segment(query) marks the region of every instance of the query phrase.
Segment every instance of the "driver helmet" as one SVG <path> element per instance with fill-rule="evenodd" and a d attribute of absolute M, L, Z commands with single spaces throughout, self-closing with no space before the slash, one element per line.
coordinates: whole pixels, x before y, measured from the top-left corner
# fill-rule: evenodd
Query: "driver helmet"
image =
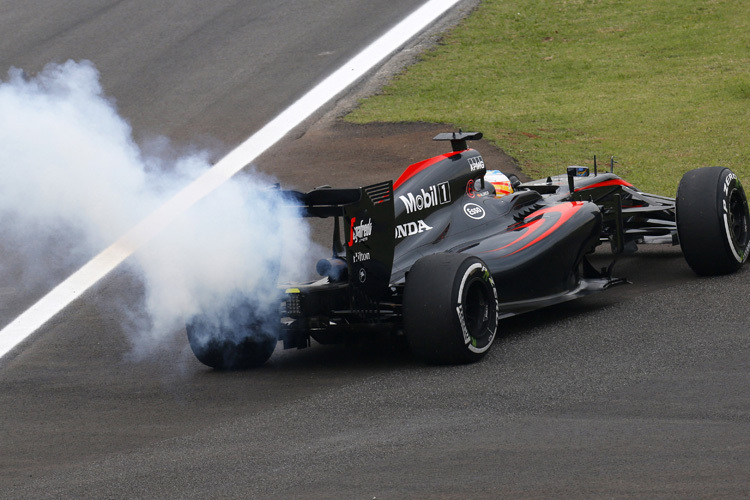
<path fill-rule="evenodd" d="M 485 182 L 488 182 L 494 186 L 495 190 L 495 196 L 499 198 L 505 196 L 514 192 L 511 182 L 507 176 L 498 170 L 487 170 L 484 177 Z"/>

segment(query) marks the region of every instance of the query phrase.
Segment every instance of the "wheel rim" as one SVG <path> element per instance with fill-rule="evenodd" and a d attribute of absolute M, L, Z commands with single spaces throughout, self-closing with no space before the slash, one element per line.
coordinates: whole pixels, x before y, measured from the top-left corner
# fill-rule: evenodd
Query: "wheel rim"
<path fill-rule="evenodd" d="M 729 234 L 736 249 L 743 250 L 748 242 L 748 222 L 749 216 L 747 203 L 742 193 L 739 189 L 735 188 L 730 192 L 728 207 L 728 226 L 731 234 Z"/>
<path fill-rule="evenodd" d="M 489 326 L 491 313 L 490 309 L 491 301 L 490 292 L 485 282 L 480 278 L 473 278 L 467 285 L 465 290 L 464 305 L 464 315 L 467 329 L 470 336 L 478 341 L 483 340 L 491 334 Z"/>

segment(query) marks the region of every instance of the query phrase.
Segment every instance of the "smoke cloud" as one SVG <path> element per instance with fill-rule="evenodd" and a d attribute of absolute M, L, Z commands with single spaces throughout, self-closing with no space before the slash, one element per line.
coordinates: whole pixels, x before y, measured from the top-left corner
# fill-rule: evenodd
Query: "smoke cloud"
<path fill-rule="evenodd" d="M 130 126 L 117 113 L 114 103 L 103 94 L 97 71 L 91 62 L 71 62 L 49 66 L 31 79 L 20 70 L 11 68 L 6 81 L 0 81 L 0 224 L 3 248 L 12 254 L 14 263 L 20 262 L 22 283 L 28 290 L 59 283 L 61 272 L 69 273 L 112 242 L 209 167 L 206 153 L 197 152 L 174 159 L 147 154 L 135 143 Z M 254 311 L 272 311 L 279 306 L 275 280 L 304 272 L 301 266 L 310 247 L 309 228 L 277 191 L 267 189 L 275 180 L 267 176 L 258 173 L 237 176 L 182 215 L 163 233 L 136 254 L 127 263 L 143 277 L 145 293 L 143 308 L 138 308 L 130 319 L 134 354 L 142 358 L 168 335 L 184 328 L 185 321 L 198 314 L 225 322 L 236 303 L 251 304 Z M 11 271 L 0 267 L 0 274 Z"/>

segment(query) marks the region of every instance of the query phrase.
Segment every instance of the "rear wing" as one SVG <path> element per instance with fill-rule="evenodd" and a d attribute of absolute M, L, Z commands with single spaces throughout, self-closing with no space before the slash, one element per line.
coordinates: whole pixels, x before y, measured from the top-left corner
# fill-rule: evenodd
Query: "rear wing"
<path fill-rule="evenodd" d="M 306 193 L 286 190 L 281 192 L 284 198 L 290 200 L 293 206 L 298 207 L 302 216 L 307 217 L 327 217 L 344 216 L 344 206 L 360 202 L 361 196 L 361 188 L 345 188 L 345 189 L 325 187 L 320 187 Z"/>
<path fill-rule="evenodd" d="M 333 259 L 346 259 L 349 283 L 357 290 L 361 290 L 371 300 L 380 300 L 388 296 L 395 246 L 395 217 L 393 187 L 392 181 L 386 181 L 364 187 L 350 189 L 318 188 L 307 193 L 284 190 L 283 194 L 294 203 L 305 217 L 334 217 L 333 248 Z M 344 241 L 341 240 L 340 218 L 343 218 L 343 231 Z"/>

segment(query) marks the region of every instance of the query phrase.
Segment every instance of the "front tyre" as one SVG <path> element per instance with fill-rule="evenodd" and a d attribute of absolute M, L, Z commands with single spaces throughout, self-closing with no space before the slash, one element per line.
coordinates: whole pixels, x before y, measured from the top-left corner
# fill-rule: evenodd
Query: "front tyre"
<path fill-rule="evenodd" d="M 462 254 L 443 253 L 423 257 L 413 265 L 407 276 L 403 300 L 403 317 L 405 334 L 412 350 L 416 356 L 427 362 L 437 364 L 455 364 L 476 362 L 486 355 L 491 347 L 496 335 L 499 312 L 497 295 L 494 282 L 487 266 L 479 258 Z"/>
<path fill-rule="evenodd" d="M 750 249 L 750 216 L 746 195 L 739 179 L 730 169 L 723 167 L 707 167 L 690 171 L 685 174 L 679 184 L 676 200 L 676 216 L 678 236 L 684 256 L 690 267 L 699 275 L 718 275 L 736 272 L 746 260 Z"/>
<path fill-rule="evenodd" d="M 191 349 L 201 363 L 218 370 L 236 370 L 253 368 L 261 365 L 269 359 L 277 345 L 279 322 L 278 314 L 268 313 L 260 314 L 258 310 L 248 305 L 235 307 L 227 313 L 216 315 L 198 314 L 186 324 L 187 335 Z"/>

